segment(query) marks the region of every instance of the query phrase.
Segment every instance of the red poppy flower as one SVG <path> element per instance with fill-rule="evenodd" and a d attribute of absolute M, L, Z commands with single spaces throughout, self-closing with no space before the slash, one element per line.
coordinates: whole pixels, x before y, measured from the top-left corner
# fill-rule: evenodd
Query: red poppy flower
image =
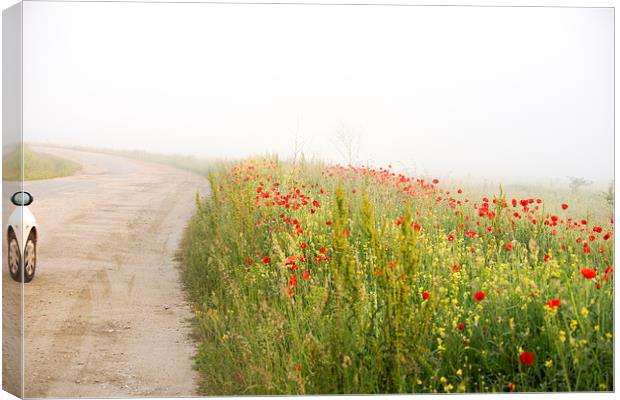
<path fill-rule="evenodd" d="M 515 390 L 516 386 L 514 383 L 509 383 L 508 386 L 509 391 L 511 391 L 511 392 Z"/>
<path fill-rule="evenodd" d="M 546 304 L 549 308 L 554 309 L 555 309 L 559 308 L 560 304 L 560 300 L 558 299 L 551 299 L 553 300 L 549 300 Z"/>
<path fill-rule="evenodd" d="M 465 329 L 464 328 L 464 324 L 463 323 L 459 323 L 458 325 L 458 329 L 461 330 Z"/>
<path fill-rule="evenodd" d="M 422 295 L 423 300 L 427 300 L 429 298 L 429 294 L 428 292 L 424 292 Z"/>
<path fill-rule="evenodd" d="M 438 184 L 439 182 L 439 180 L 437 179 L 433 179 L 432 182 L 434 184 Z"/>
<path fill-rule="evenodd" d="M 545 254 L 544 257 L 544 261 L 547 262 L 550 260 L 551 256 L 547 254 Z"/>
<path fill-rule="evenodd" d="M 479 302 L 483 300 L 485 297 L 486 296 L 484 292 L 482 291 L 478 291 L 478 292 L 474 294 L 473 298 L 477 301 Z"/>
<path fill-rule="evenodd" d="M 265 264 L 266 264 L 270 263 L 271 259 L 270 261 L 270 257 L 266 256 L 262 258 L 262 262 Z"/>
<path fill-rule="evenodd" d="M 591 279 L 595 278 L 597 274 L 596 270 L 588 268 L 584 268 L 581 270 L 581 274 L 587 279 Z"/>
<path fill-rule="evenodd" d="M 460 270 L 460 266 L 456 265 L 453 265 L 451 268 L 453 272 L 456 272 Z"/>
<path fill-rule="evenodd" d="M 512 249 L 512 245 L 510 244 L 506 244 L 505 249 L 507 251 L 513 250 Z"/>
<path fill-rule="evenodd" d="M 306 270 L 304 270 L 303 273 L 303 279 L 306 280 L 306 281 L 310 279 L 310 273 Z"/>
<path fill-rule="evenodd" d="M 249 265 L 252 265 L 253 263 L 253 259 L 251 258 L 245 258 L 245 262 Z"/>
<path fill-rule="evenodd" d="M 534 362 L 535 357 L 534 356 L 531 352 L 525 351 L 519 355 L 519 359 L 521 363 L 527 366 L 532 366 Z"/>
<path fill-rule="evenodd" d="M 564 203 L 561 205 L 561 206 L 563 210 L 566 210 L 568 207 L 568 205 Z"/>
<path fill-rule="evenodd" d="M 326 254 L 327 253 L 327 249 L 325 247 L 321 247 L 320 249 L 320 253 L 322 254 Z"/>
<path fill-rule="evenodd" d="M 306 249 L 307 247 L 307 245 L 304 241 L 302 244 L 301 242 L 301 247 L 302 249 Z"/>

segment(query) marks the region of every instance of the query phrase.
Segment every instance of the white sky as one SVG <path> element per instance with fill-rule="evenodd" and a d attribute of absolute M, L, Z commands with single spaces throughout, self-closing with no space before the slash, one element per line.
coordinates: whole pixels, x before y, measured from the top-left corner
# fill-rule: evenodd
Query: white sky
<path fill-rule="evenodd" d="M 613 176 L 613 9 L 572 8 L 388 7 L 333 6 L 96 3 L 24 3 L 24 136 L 26 141 L 99 146 L 216 157 L 241 157 L 269 152 L 292 155 L 296 133 L 306 155 L 344 162 L 335 135 L 342 127 L 359 137 L 360 147 L 356 161 L 416 168 L 418 173 L 440 176 L 466 176 L 509 180 L 531 178 L 578 176 L 607 181 Z"/>

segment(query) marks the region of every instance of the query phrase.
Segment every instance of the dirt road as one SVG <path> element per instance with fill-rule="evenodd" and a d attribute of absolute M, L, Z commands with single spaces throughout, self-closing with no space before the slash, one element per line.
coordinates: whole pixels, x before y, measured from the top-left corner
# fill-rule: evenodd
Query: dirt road
<path fill-rule="evenodd" d="M 26 182 L 24 188 L 36 198 L 31 208 L 39 225 L 38 263 L 35 279 L 25 286 L 25 397 L 194 396 L 196 374 L 191 367 L 196 344 L 189 338 L 191 309 L 184 296 L 175 259 L 184 228 L 193 211 L 195 192 L 207 193 L 207 182 L 202 177 L 166 166 L 136 161 L 116 156 L 33 146 L 33 150 L 55 154 L 81 163 L 84 169 L 75 176 L 50 180 Z M 3 272 L 5 284 L 12 284 L 5 268 Z"/>

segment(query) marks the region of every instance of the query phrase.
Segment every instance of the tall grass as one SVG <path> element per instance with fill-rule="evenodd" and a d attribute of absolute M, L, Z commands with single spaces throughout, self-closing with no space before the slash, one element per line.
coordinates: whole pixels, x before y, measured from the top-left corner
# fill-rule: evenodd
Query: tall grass
<path fill-rule="evenodd" d="M 202 342 L 196 359 L 203 394 L 288 394 L 540 391 L 613 390 L 613 273 L 610 268 L 613 258 L 610 221 L 583 221 L 571 218 L 571 210 L 536 199 L 512 199 L 500 192 L 488 199 L 474 199 L 436 183 L 394 174 L 390 170 L 283 163 L 275 158 L 247 160 L 232 167 L 213 168 L 210 173 L 211 195 L 197 200 L 197 211 L 188 229 L 185 257 L 185 276 L 194 304 Z M 596 270 L 596 277 L 590 279 L 581 274 L 584 267 Z"/>

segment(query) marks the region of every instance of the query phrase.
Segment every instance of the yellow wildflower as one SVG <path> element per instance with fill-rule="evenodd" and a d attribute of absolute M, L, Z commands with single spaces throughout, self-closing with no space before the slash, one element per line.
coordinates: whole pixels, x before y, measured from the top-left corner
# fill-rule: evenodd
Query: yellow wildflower
<path fill-rule="evenodd" d="M 578 323 L 577 320 L 571 320 L 570 323 L 570 329 L 571 331 L 575 331 L 577 327 Z"/>

